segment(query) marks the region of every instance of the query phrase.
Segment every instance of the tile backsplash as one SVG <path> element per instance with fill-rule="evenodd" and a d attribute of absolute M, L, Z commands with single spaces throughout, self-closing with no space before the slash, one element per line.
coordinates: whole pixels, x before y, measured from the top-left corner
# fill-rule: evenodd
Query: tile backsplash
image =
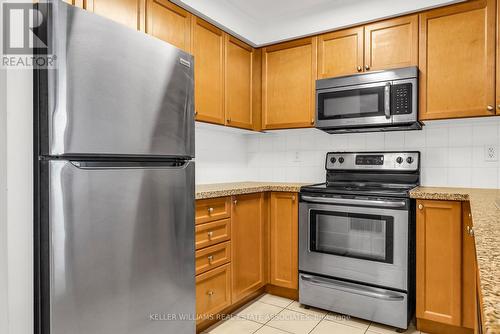
<path fill-rule="evenodd" d="M 197 183 L 228 182 L 244 180 L 302 182 L 323 182 L 325 177 L 324 162 L 326 151 L 368 151 L 417 150 L 421 152 L 422 184 L 429 186 L 500 188 L 500 165 L 498 161 L 486 161 L 486 150 L 490 145 L 498 152 L 499 144 L 500 118 L 489 117 L 485 118 L 438 121 L 427 122 L 422 131 L 418 131 L 331 135 L 315 129 L 306 129 L 271 131 L 264 133 L 235 132 L 227 133 L 216 125 L 209 129 L 197 129 Z"/>

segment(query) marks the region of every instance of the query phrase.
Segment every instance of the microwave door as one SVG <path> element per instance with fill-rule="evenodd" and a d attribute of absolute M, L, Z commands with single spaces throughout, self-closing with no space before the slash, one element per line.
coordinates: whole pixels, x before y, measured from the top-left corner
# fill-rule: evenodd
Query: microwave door
<path fill-rule="evenodd" d="M 390 108 L 391 95 L 390 82 L 380 82 L 368 84 L 317 90 L 317 127 L 342 128 L 368 126 L 375 126 L 388 125 L 392 124 L 392 118 Z"/>

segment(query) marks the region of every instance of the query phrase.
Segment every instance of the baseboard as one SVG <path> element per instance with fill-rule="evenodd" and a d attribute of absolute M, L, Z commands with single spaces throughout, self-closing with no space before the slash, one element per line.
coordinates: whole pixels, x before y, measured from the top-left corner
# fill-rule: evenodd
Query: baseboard
<path fill-rule="evenodd" d="M 424 319 L 417 318 L 417 330 L 427 333 L 432 334 L 473 334 L 474 330 L 462 327 L 459 327 L 440 323 Z"/>
<path fill-rule="evenodd" d="M 275 295 L 286 298 L 292 299 L 298 301 L 298 298 L 299 294 L 297 289 L 293 289 L 281 287 L 269 284 L 265 286 L 265 291 L 270 294 Z"/>

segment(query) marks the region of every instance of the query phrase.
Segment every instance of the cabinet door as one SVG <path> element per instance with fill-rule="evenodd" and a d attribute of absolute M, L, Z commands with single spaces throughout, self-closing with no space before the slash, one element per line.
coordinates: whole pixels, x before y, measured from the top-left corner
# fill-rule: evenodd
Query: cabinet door
<path fill-rule="evenodd" d="M 277 286 L 294 289 L 298 289 L 298 202 L 296 193 L 281 193 L 277 192 L 271 194 L 270 247 L 270 266 L 271 270 L 270 279 L 270 283 Z"/>
<path fill-rule="evenodd" d="M 141 30 L 141 17 L 143 10 L 141 7 L 141 0 L 87 0 L 85 8 L 94 13 L 103 16 L 137 30 Z"/>
<path fill-rule="evenodd" d="M 473 1 L 457 5 L 434 10 L 420 14 L 419 64 L 420 74 L 420 119 L 424 120 L 476 116 L 484 116 L 494 114 L 495 92 L 495 16 L 495 0 Z"/>
<path fill-rule="evenodd" d="M 473 228 L 471 212 L 469 203 L 463 203 L 463 209 L 462 244 L 463 244 L 462 267 L 462 295 L 463 299 L 462 303 L 463 307 L 462 314 L 462 327 L 474 329 L 476 318 L 476 277 L 476 259 L 475 244 L 473 232 L 470 232 Z"/>
<path fill-rule="evenodd" d="M 363 26 L 320 35 L 318 38 L 318 79 L 357 73 L 363 71 Z"/>
<path fill-rule="evenodd" d="M 223 90 L 224 86 L 223 82 L 224 78 L 223 65 L 224 34 L 221 30 L 210 24 L 198 18 L 193 16 L 192 23 L 192 50 L 194 55 L 195 69 L 195 100 L 196 120 L 219 124 L 225 123 Z"/>
<path fill-rule="evenodd" d="M 146 33 L 156 37 L 165 41 L 187 52 L 190 52 L 191 46 L 191 14 L 185 10 L 166 0 L 147 0 L 146 7 Z"/>
<path fill-rule="evenodd" d="M 416 310 L 416 317 L 454 326 L 461 326 L 462 289 L 461 284 L 462 239 L 461 202 L 424 200 L 419 200 L 417 202 L 416 257 L 417 261 L 416 266 L 417 277 L 416 286 L 417 293 Z"/>
<path fill-rule="evenodd" d="M 309 127 L 314 125 L 316 64 L 317 44 L 317 37 L 312 37 L 263 48 L 262 70 L 263 128 L 268 129 Z"/>
<path fill-rule="evenodd" d="M 418 15 L 412 15 L 383 21 L 371 24 L 365 26 L 364 30 L 365 34 L 365 45 L 364 49 L 365 55 L 364 59 L 365 65 L 365 70 L 379 70 L 398 67 L 414 66 L 418 66 Z"/>
<path fill-rule="evenodd" d="M 225 43 L 225 95 L 224 93 L 225 103 L 226 125 L 249 129 L 253 129 L 252 94 L 252 85 L 253 62 L 254 53 L 253 48 L 247 45 L 233 37 L 226 34 Z"/>
<path fill-rule="evenodd" d="M 497 16 L 496 21 L 497 25 L 496 26 L 497 30 L 496 37 L 496 114 L 500 114 L 500 0 L 497 0 L 496 7 L 497 5 Z"/>
<path fill-rule="evenodd" d="M 207 319 L 210 316 L 216 314 L 225 308 L 231 305 L 231 292 L 230 288 L 231 274 L 231 268 L 229 263 L 225 265 L 202 274 L 196 276 L 196 304 L 197 324 Z"/>
<path fill-rule="evenodd" d="M 265 284 L 264 253 L 264 230 L 263 207 L 263 193 L 235 196 L 233 199 L 232 216 L 231 214 L 233 227 L 231 236 L 232 252 L 231 262 L 232 266 L 232 298 L 233 303 L 237 302 L 248 295 L 257 290 Z"/>

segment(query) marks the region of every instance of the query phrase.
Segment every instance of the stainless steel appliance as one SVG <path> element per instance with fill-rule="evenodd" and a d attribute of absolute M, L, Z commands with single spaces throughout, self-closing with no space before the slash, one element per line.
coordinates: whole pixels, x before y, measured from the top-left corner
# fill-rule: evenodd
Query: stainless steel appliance
<path fill-rule="evenodd" d="M 48 22 L 57 63 L 56 70 L 36 70 L 34 80 L 36 137 L 35 190 L 35 332 L 44 334 L 195 333 L 194 202 L 194 141 L 193 80 L 192 56 L 166 43 L 60 1 L 54 1 Z"/>
<path fill-rule="evenodd" d="M 302 187 L 300 193 L 299 218 L 299 301 L 303 304 L 322 308 L 406 329 L 415 308 L 415 203 L 409 198 L 408 191 L 420 183 L 420 152 L 365 152 L 361 153 L 328 153 L 326 157 L 327 183 Z"/>
<path fill-rule="evenodd" d="M 365 132 L 381 131 L 414 130 L 421 129 L 422 125 L 418 120 L 418 67 L 413 67 L 402 68 L 317 80 L 316 85 L 316 127 L 330 133 Z"/>

